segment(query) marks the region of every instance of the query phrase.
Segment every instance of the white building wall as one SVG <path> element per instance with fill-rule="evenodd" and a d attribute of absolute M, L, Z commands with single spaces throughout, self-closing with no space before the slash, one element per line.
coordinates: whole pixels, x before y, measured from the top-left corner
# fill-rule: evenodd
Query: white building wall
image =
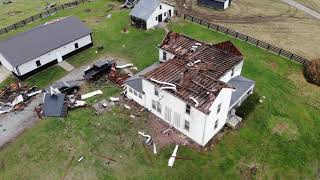
<path fill-rule="evenodd" d="M 159 61 L 162 62 L 166 62 L 166 61 L 174 58 L 175 56 L 175 55 L 171 53 L 160 48 L 159 49 Z M 166 59 L 164 59 L 164 51 L 166 54 Z"/>
<path fill-rule="evenodd" d="M 161 119 L 196 142 L 201 145 L 205 145 L 202 142 L 206 119 L 207 119 L 207 115 L 191 106 L 191 110 L 190 115 L 186 113 L 186 103 L 178 98 L 165 91 L 159 91 L 159 96 L 154 95 L 155 86 L 151 83 L 149 81 L 143 80 L 142 85 L 143 83 L 143 90 L 145 93 L 145 107 Z M 160 101 L 161 107 L 161 113 L 160 113 L 152 108 L 152 100 Z M 171 110 L 171 119 L 166 118 L 165 108 Z M 177 113 L 180 117 L 180 124 L 178 127 L 174 117 Z M 185 124 L 185 120 L 189 121 L 189 131 L 184 129 Z"/>
<path fill-rule="evenodd" d="M 232 76 L 232 70 L 229 71 L 218 80 L 225 82 L 226 83 L 231 79 L 234 77 L 239 76 L 237 75 L 241 75 L 241 73 L 243 65 L 243 61 L 240 62 L 240 63 L 236 65 L 233 69 L 234 73 L 232 77 L 231 74 Z"/>
<path fill-rule="evenodd" d="M 145 96 L 137 91 L 136 91 L 129 86 L 127 86 L 127 92 L 126 90 L 127 94 L 126 95 L 128 98 L 129 99 L 133 100 L 142 106 L 145 107 Z"/>
<path fill-rule="evenodd" d="M 205 134 L 203 142 L 205 145 L 210 140 L 223 128 L 226 123 L 227 118 L 228 114 L 231 97 L 233 90 L 234 89 L 225 88 L 221 90 L 221 91 L 210 108 L 210 113 L 207 119 L 206 127 L 204 135 Z M 221 105 L 220 111 L 221 112 L 217 113 L 220 103 Z M 217 120 L 218 121 L 218 125 L 215 129 L 215 124 Z"/>
<path fill-rule="evenodd" d="M 19 66 L 18 66 L 20 74 L 20 76 L 24 75 L 38 68 L 35 61 L 40 60 L 41 66 L 42 66 L 60 58 L 57 56 L 63 56 L 68 54 L 78 49 L 75 48 L 75 43 L 78 43 L 79 49 L 83 47 L 92 43 L 91 36 L 92 35 L 88 35 L 84 37 L 70 43 L 41 56 L 26 63 Z"/>
<path fill-rule="evenodd" d="M 147 29 L 149 29 L 157 25 L 158 25 L 159 21 L 155 18 L 159 16 L 158 15 L 162 14 L 162 21 L 164 21 L 169 15 L 169 10 L 171 10 L 171 17 L 174 16 L 174 7 L 164 3 L 160 3 L 160 4 L 162 7 L 160 10 L 160 6 L 158 7 L 157 8 L 149 18 L 146 22 L 147 26 Z M 166 12 L 166 16 L 165 14 Z"/>

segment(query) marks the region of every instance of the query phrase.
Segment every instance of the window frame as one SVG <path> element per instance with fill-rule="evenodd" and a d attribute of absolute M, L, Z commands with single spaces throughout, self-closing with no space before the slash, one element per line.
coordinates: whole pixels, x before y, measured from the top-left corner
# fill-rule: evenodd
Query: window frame
<path fill-rule="evenodd" d="M 186 104 L 185 113 L 189 115 L 191 114 L 191 106 L 188 104 Z"/>
<path fill-rule="evenodd" d="M 218 123 L 219 119 L 218 118 L 215 122 L 214 126 L 214 130 L 216 130 L 218 126 Z"/>
<path fill-rule="evenodd" d="M 163 60 L 167 60 L 167 54 L 164 50 L 163 53 Z"/>
<path fill-rule="evenodd" d="M 217 113 L 218 115 L 221 111 L 222 103 L 220 103 L 217 108 Z"/>
<path fill-rule="evenodd" d="M 41 61 L 40 60 L 36 60 L 36 66 L 39 67 L 41 66 Z"/>
<path fill-rule="evenodd" d="M 156 86 L 154 86 L 154 94 L 155 96 L 159 96 L 159 88 Z"/>
<path fill-rule="evenodd" d="M 185 119 L 184 128 L 185 130 L 189 132 L 190 130 L 190 121 L 186 120 Z"/>
<path fill-rule="evenodd" d="M 79 49 L 79 44 L 77 43 L 74 44 L 75 49 Z"/>

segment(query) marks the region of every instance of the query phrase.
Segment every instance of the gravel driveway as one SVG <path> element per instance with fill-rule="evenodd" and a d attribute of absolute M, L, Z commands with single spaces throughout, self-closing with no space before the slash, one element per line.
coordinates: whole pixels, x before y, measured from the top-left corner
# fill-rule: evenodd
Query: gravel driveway
<path fill-rule="evenodd" d="M 43 94 L 38 94 L 34 99 L 25 109 L 24 111 L 18 112 L 13 112 L 5 114 L 0 115 L 0 147 L 2 147 L 9 142 L 13 140 L 20 134 L 25 130 L 32 127 L 35 123 L 39 121 L 37 115 L 34 111 L 35 107 L 37 107 L 42 100 L 43 96 Z M 67 75 L 61 79 L 56 82 L 74 80 L 78 80 L 82 79 L 84 70 L 86 70 L 87 69 L 89 65 L 85 65 L 81 67 L 76 69 L 72 71 Z M 127 62 L 123 60 L 116 61 L 120 63 L 123 62 Z M 99 59 L 91 63 L 92 64 L 102 59 Z M 84 80 L 79 82 L 84 83 Z"/>
<path fill-rule="evenodd" d="M 293 0 L 280 0 L 283 1 L 285 3 L 286 3 L 302 11 L 303 11 L 308 14 L 319 20 L 320 20 L 320 14 L 316 12 L 301 4 Z"/>

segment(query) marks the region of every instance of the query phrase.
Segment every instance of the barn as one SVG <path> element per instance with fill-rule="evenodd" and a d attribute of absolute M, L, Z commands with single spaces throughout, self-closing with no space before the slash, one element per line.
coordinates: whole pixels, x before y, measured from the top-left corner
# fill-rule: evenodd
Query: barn
<path fill-rule="evenodd" d="M 58 63 L 79 52 L 93 45 L 92 36 L 92 31 L 85 26 L 85 24 L 75 17 L 71 16 L 50 22 L 32 29 L 23 33 L 18 34 L 6 40 L 0 41 L 0 61 L 3 66 L 19 78 L 23 79 L 52 65 Z"/>
<path fill-rule="evenodd" d="M 223 10 L 227 9 L 231 4 L 231 1 L 233 0 L 197 0 L 198 5 L 204 6 L 207 7 L 216 9 Z"/>
<path fill-rule="evenodd" d="M 132 25 L 138 27 L 136 28 L 149 29 L 168 19 L 170 19 L 173 15 L 174 17 L 174 7 L 168 4 L 161 2 L 158 0 L 140 0 L 139 2 L 130 13 L 131 21 Z"/>

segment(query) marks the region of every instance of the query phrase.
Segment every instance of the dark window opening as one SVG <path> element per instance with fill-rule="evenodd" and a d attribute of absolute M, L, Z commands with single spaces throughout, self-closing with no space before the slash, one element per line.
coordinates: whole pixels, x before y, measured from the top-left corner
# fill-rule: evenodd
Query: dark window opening
<path fill-rule="evenodd" d="M 157 97 L 159 94 L 158 89 L 159 88 L 155 86 L 154 93 Z"/>
<path fill-rule="evenodd" d="M 162 9 L 162 5 L 160 5 L 160 9 Z"/>
<path fill-rule="evenodd" d="M 167 53 L 163 51 L 163 60 L 166 60 L 167 58 Z"/>
<path fill-rule="evenodd" d="M 234 75 L 234 69 L 232 69 L 231 76 L 232 78 Z"/>
<path fill-rule="evenodd" d="M 37 60 L 36 63 L 37 67 L 41 66 L 41 64 L 40 60 Z"/>
<path fill-rule="evenodd" d="M 80 48 L 79 47 L 78 43 L 76 43 L 74 44 L 75 48 L 76 49 Z"/>
<path fill-rule="evenodd" d="M 220 120 L 216 120 L 214 128 L 215 130 L 218 126 L 218 121 Z"/>
<path fill-rule="evenodd" d="M 189 114 L 190 114 L 191 110 L 191 106 L 187 104 L 186 107 L 186 113 Z"/>
<path fill-rule="evenodd" d="M 218 105 L 217 114 L 219 114 L 221 110 L 221 104 Z"/>
<path fill-rule="evenodd" d="M 185 124 L 184 129 L 188 131 L 189 131 L 190 125 L 189 121 L 185 120 Z"/>

